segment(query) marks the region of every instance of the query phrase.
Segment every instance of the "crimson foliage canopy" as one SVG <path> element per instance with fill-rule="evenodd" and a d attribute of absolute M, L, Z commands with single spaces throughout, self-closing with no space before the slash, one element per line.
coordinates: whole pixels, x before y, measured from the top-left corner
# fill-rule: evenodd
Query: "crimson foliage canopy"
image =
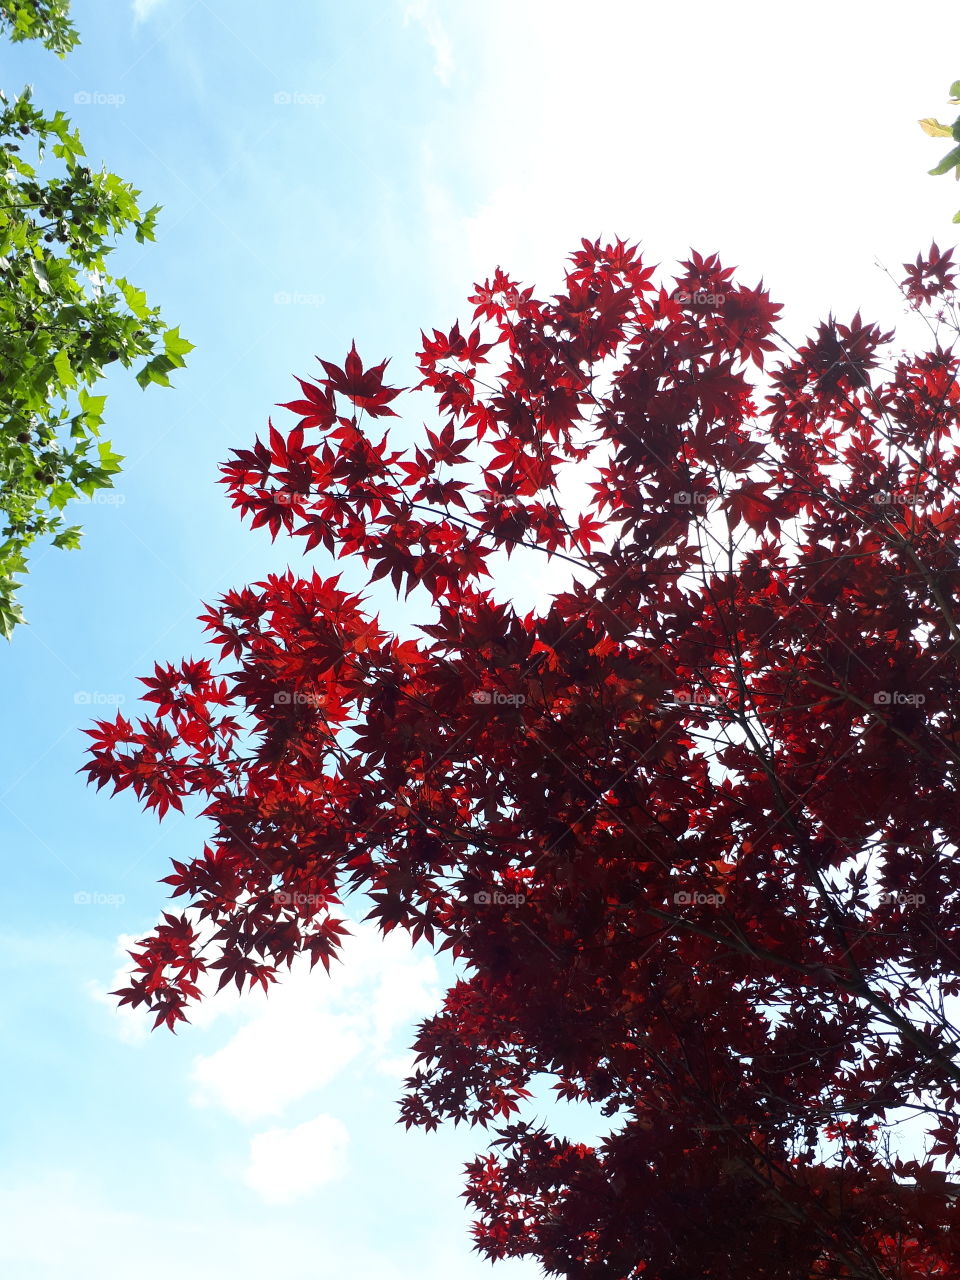
<path fill-rule="evenodd" d="M 711 257 L 692 254 L 666 288 L 630 245 L 581 242 L 559 295 L 543 302 L 499 270 L 473 294 L 475 327 L 422 334 L 419 387 L 438 397 L 437 421 L 413 448 L 394 447 L 397 389 L 353 348 L 284 406 L 296 422 L 231 455 L 223 479 L 244 518 L 357 565 L 405 598 L 415 638 L 392 635 L 336 577 L 289 571 L 226 594 L 202 616 L 215 654 L 154 669 L 142 718 L 96 722 L 88 779 L 132 791 L 159 815 L 197 796 L 214 832 L 197 856 L 165 878 L 184 905 L 139 944 L 121 1002 L 147 1006 L 171 1029 L 200 994 L 201 974 L 264 988 L 302 952 L 329 968 L 344 932 L 341 895 L 363 890 L 384 933 L 398 927 L 453 954 L 463 975 L 416 1033 L 417 1069 L 400 1100 L 402 1123 L 431 1129 L 447 1118 L 492 1128 L 490 1149 L 466 1167 L 476 1246 L 489 1259 L 530 1255 L 552 1274 L 588 1280 L 958 1276 L 960 1215 L 949 1170 L 960 1154 L 960 1050 L 949 1007 L 960 991 L 960 672 L 957 356 L 939 334 L 957 334 L 950 255 L 936 248 L 909 266 L 903 291 L 932 327 L 928 351 L 890 354 L 892 335 L 861 319 L 827 320 L 797 349 L 775 330 L 781 308 Z M 531 1078 L 545 1073 L 560 1097 L 599 1104 L 611 1131 L 597 1146 L 570 1143 L 521 1119 Z M 503 550 L 571 562 L 568 587 L 523 617 L 496 593 L 494 555 Z M 897 1154 L 896 1121 L 917 1118 L 927 1151 Z"/>

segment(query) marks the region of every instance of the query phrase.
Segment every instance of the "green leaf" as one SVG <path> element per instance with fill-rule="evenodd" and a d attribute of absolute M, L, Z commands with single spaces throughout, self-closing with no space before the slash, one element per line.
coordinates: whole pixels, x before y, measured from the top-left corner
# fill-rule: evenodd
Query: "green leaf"
<path fill-rule="evenodd" d="M 157 205 L 147 211 L 136 227 L 136 240 L 141 243 L 147 240 L 153 241 L 156 238 L 154 234 L 158 215 L 161 210 L 161 206 Z"/>
<path fill-rule="evenodd" d="M 115 282 L 121 290 L 131 312 L 139 319 L 145 319 L 149 314 L 146 293 L 142 290 L 137 289 L 132 286 L 124 279 L 119 279 Z"/>
<path fill-rule="evenodd" d="M 113 453 L 109 442 L 100 442 L 98 445 L 98 453 L 103 470 L 109 473 L 112 473 L 120 470 L 120 464 L 125 456 Z"/>
<path fill-rule="evenodd" d="M 960 145 L 948 153 L 935 168 L 929 171 L 932 176 L 936 176 L 944 174 L 959 164 L 960 164 Z"/>
<path fill-rule="evenodd" d="M 36 258 L 30 257 L 29 264 L 33 274 L 42 293 L 50 296 L 51 288 L 48 276 L 44 266 L 38 262 Z"/>
<path fill-rule="evenodd" d="M 172 329 L 167 329 L 163 335 L 165 352 L 167 356 L 172 358 L 182 356 L 195 349 L 193 344 L 179 335 L 179 327 Z"/>
<path fill-rule="evenodd" d="M 83 530 L 78 526 L 73 526 L 64 530 L 53 539 L 53 545 L 60 549 L 79 549 Z"/>
<path fill-rule="evenodd" d="M 25 624 L 21 606 L 12 604 L 9 600 L 0 599 L 0 632 L 7 640 L 11 640 L 14 628 L 18 625 Z"/>
<path fill-rule="evenodd" d="M 85 390 L 81 389 L 78 395 L 78 401 L 85 417 L 95 419 L 99 422 L 102 421 L 102 417 L 107 398 L 106 396 L 94 396 Z"/>
<path fill-rule="evenodd" d="M 58 376 L 63 386 L 71 388 L 76 387 L 76 379 L 72 370 L 69 359 L 65 351 L 62 350 L 57 352 L 53 362 Z"/>
<path fill-rule="evenodd" d="M 49 505 L 57 510 L 61 510 L 77 495 L 73 485 L 67 482 L 62 482 L 55 485 L 51 490 L 47 499 Z"/>
<path fill-rule="evenodd" d="M 0 577 L 0 633 L 9 641 L 15 626 L 25 622 L 21 607 L 14 602 L 13 597 L 21 584 L 14 581 L 12 575 L 21 572 L 23 568 L 22 557 L 15 551 L 11 554 L 6 554 L 11 543 L 7 542 L 0 549 L 3 559 L 3 568 L 5 576 Z"/>
<path fill-rule="evenodd" d="M 172 386 L 166 374 L 177 366 L 173 359 L 161 354 L 153 358 L 137 373 L 137 380 L 141 387 L 145 388 L 152 382 L 168 387 Z"/>

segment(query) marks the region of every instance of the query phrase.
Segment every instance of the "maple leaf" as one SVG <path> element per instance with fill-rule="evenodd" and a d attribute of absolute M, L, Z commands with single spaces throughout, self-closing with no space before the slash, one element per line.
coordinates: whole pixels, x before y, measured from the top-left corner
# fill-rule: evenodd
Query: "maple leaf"
<path fill-rule="evenodd" d="M 901 286 L 915 309 L 924 303 L 942 295 L 952 293 L 955 287 L 955 273 L 953 267 L 953 249 L 942 253 L 934 241 L 926 258 L 919 253 L 914 264 L 903 263 L 906 274 Z"/>
<path fill-rule="evenodd" d="M 371 417 L 396 416 L 395 411 L 386 406 L 400 394 L 400 389 L 386 388 L 382 385 L 383 374 L 389 361 L 385 360 L 365 372 L 354 342 L 342 368 L 321 359 L 328 377 L 323 381 L 328 389 L 346 396 L 352 403 L 366 411 Z"/>
<path fill-rule="evenodd" d="M 286 408 L 300 415 L 300 427 L 317 427 L 324 430 L 331 428 L 336 419 L 336 410 L 333 394 L 329 389 L 325 390 L 297 377 L 304 394 L 303 399 L 286 402 L 278 406 Z"/>

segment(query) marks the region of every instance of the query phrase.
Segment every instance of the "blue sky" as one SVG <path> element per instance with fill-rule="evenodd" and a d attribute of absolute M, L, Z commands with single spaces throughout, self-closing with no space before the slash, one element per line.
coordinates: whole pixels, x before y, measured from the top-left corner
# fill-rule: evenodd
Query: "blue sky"
<path fill-rule="evenodd" d="M 394 1121 L 412 1027 L 437 1006 L 451 972 L 428 952 L 359 928 L 335 980 L 297 973 L 268 999 L 219 997 L 175 1038 L 115 1012 L 109 999 L 128 941 L 148 931 L 162 906 L 168 859 L 194 853 L 204 833 L 191 816 L 147 817 L 128 793 L 114 800 L 85 787 L 79 769 L 91 716 L 131 710 L 152 663 L 202 654 L 201 602 L 285 567 L 293 551 L 239 525 L 215 480 L 231 448 L 247 446 L 321 356 L 340 363 L 354 338 L 366 363 L 390 356 L 394 383 L 414 383 L 419 330 L 470 320 L 467 294 L 498 265 L 547 294 L 560 288 L 565 258 L 584 235 L 641 240 L 649 262 L 715 250 L 752 285 L 762 274 L 795 341 L 829 310 L 900 326 L 903 307 L 877 261 L 893 271 L 936 238 L 950 245 L 960 187 L 925 175 L 946 147 L 919 132 L 918 117 L 948 113 L 945 91 L 958 74 L 956 6 L 936 0 L 915 15 L 901 6 L 806 4 L 802 16 L 761 3 L 668 6 L 495 0 L 475 7 L 435 0 L 267 5 L 243 0 L 80 0 L 74 10 L 84 44 L 63 62 L 37 48 L 4 49 L 2 86 L 10 93 L 30 81 L 40 104 L 70 113 L 95 164 L 103 161 L 163 207 L 156 244 L 119 251 L 115 262 L 197 346 L 171 392 L 109 379 L 108 435 L 126 462 L 112 499 L 77 508 L 86 533 L 80 553 L 37 550 L 21 597 L 30 623 L 0 655 L 6 731 L 0 740 L 0 840 L 6 855 L 0 914 L 0 1039 L 9 1097 L 0 1131 L 0 1262 L 13 1280 L 157 1278 L 252 1280 L 268 1267 L 292 1280 L 436 1280 L 490 1273 L 470 1248 L 460 1166 L 485 1146 L 482 1130 L 408 1134 Z M 519 600 L 540 600 L 562 572 L 514 561 L 496 587 Z M 583 1112 L 537 1104 L 559 1131 L 588 1140 L 597 1122 Z M 420 621 L 381 593 L 370 596 L 391 627 Z M 411 440 L 427 408 L 414 403 L 397 432 Z M 515 1262 L 493 1274 L 535 1277 L 540 1269 Z"/>

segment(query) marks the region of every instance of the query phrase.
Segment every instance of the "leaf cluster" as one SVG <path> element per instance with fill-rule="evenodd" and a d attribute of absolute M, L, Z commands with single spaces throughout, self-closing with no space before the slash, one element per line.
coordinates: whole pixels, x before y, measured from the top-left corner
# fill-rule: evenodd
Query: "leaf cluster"
<path fill-rule="evenodd" d="M 140 288 L 108 270 L 108 257 L 123 236 L 132 233 L 138 243 L 153 240 L 159 206 L 140 210 L 140 192 L 110 171 L 90 168 L 79 135 L 63 112 L 46 113 L 35 105 L 29 88 L 11 100 L 0 90 L 0 520 L 0 633 L 8 638 L 23 616 L 15 600 L 19 577 L 27 571 L 27 549 L 36 539 L 50 537 L 57 548 L 77 548 L 82 531 L 62 515 L 71 500 L 90 501 L 99 490 L 111 487 L 122 459 L 100 435 L 107 397 L 92 392 L 106 370 L 116 364 L 136 368 L 138 384 L 170 386 L 169 373 L 182 365 L 192 345 L 166 324 Z M 18 31 L 33 31 L 25 14 L 36 11 L 57 31 L 63 5 L 18 7 Z"/>
<path fill-rule="evenodd" d="M 69 16 L 70 5 L 68 0 L 0 0 L 0 37 L 5 36 L 15 43 L 31 39 L 39 39 L 46 48 L 63 57 L 79 43 L 79 35 Z"/>
<path fill-rule="evenodd" d="M 928 136 L 950 138 L 956 144 L 929 173 L 934 176 L 939 176 L 954 170 L 956 179 L 960 182 L 960 115 L 952 125 L 941 124 L 936 118 L 925 118 L 919 121 L 920 126 Z M 951 85 L 949 101 L 951 105 L 960 105 L 960 79 Z M 953 218 L 953 223 L 960 223 L 960 210 Z"/>

